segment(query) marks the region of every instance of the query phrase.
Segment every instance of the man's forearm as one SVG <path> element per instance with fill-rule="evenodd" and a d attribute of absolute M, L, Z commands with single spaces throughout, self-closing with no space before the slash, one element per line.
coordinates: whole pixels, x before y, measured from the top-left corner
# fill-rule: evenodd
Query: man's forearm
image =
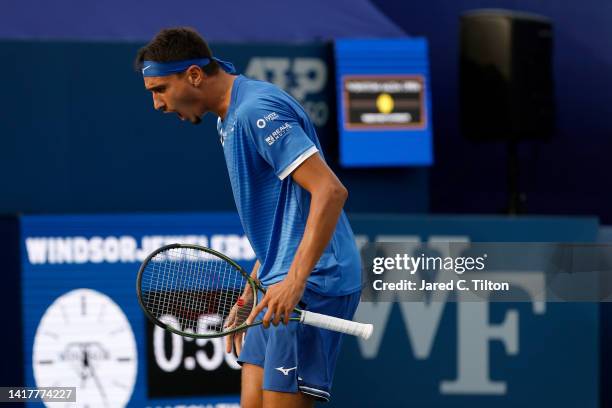
<path fill-rule="evenodd" d="M 257 259 L 253 267 L 252 271 L 250 275 L 251 278 L 255 279 L 257 278 L 257 274 L 261 264 L 260 263 L 258 259 Z"/>
<path fill-rule="evenodd" d="M 257 275 L 260 265 L 259 259 L 258 261 L 257 259 L 250 274 L 250 277 L 256 280 L 257 279 Z M 251 284 L 247 282 L 245 285 L 242 296 L 246 295 L 246 294 L 250 293 L 250 292 L 252 288 Z"/>
<path fill-rule="evenodd" d="M 329 243 L 335 229 L 343 207 L 348 195 L 346 189 L 340 184 L 333 184 L 311 193 L 311 199 L 310 208 L 304 233 L 301 241 L 292 263 L 289 273 L 289 277 L 304 285 L 308 277 Z"/>

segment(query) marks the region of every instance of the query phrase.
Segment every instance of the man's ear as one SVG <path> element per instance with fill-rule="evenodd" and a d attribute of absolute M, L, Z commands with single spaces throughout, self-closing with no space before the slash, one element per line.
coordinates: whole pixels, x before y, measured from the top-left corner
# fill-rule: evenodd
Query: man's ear
<path fill-rule="evenodd" d="M 205 75 L 202 69 L 196 65 L 192 65 L 186 70 L 187 79 L 192 86 L 197 87 L 200 85 L 203 80 Z"/>

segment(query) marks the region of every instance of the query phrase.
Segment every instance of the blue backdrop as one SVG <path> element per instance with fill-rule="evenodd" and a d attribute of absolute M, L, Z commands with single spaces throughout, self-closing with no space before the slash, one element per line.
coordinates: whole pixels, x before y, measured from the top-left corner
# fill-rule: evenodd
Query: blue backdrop
<path fill-rule="evenodd" d="M 235 206 L 216 129 L 216 117 L 209 113 L 198 127 L 181 122 L 176 117 L 163 115 L 153 110 L 151 94 L 145 91 L 141 76 L 132 70 L 132 62 L 139 44 L 112 43 L 0 42 L 0 54 L 6 56 L 6 62 L 0 66 L 0 75 L 8 78 L 6 94 L 20 96 L 0 99 L 0 109 L 9 120 L 0 120 L 0 172 L 6 174 L 0 213 L 156 211 L 235 211 Z M 235 63 L 239 71 L 253 77 L 274 82 L 294 95 L 305 107 L 316 125 L 326 158 L 350 191 L 348 211 L 373 212 L 426 212 L 428 208 L 427 171 L 422 169 L 343 170 L 339 166 L 331 44 L 318 43 L 297 45 L 212 45 L 216 54 Z M 103 70 L 96 70 L 100 61 L 104 61 Z M 40 69 L 41 60 L 45 67 L 43 76 Z"/>
<path fill-rule="evenodd" d="M 212 11 L 198 3 L 170 9 L 158 2 L 148 3 L 146 10 L 139 4 L 129 4 L 112 1 L 102 4 L 64 0 L 52 3 L 36 0 L 5 2 L 0 18 L 0 38 L 100 40 L 149 39 L 160 27 L 181 24 L 194 25 L 213 40 L 312 41 L 346 36 L 393 37 L 406 33 L 427 38 L 430 46 L 436 166 L 431 171 L 431 209 L 435 212 L 499 213 L 505 206 L 505 147 L 501 144 L 476 144 L 465 141 L 458 132 L 458 34 L 460 13 L 476 8 L 497 7 L 536 12 L 551 18 L 554 24 L 554 72 L 556 84 L 557 131 L 551 143 L 526 143 L 521 150 L 522 168 L 521 185 L 528 194 L 527 210 L 537 213 L 574 214 L 599 214 L 607 224 L 612 221 L 612 191 L 606 178 L 600 177 L 612 146 L 612 92 L 612 78 L 608 73 L 612 64 L 612 48 L 608 45 L 612 34 L 612 6 L 608 0 L 588 0 L 577 5 L 572 2 L 517 0 L 476 0 L 405 2 L 390 0 L 318 2 L 291 11 L 303 17 L 297 26 L 289 19 L 276 19 L 277 14 L 286 11 L 282 2 L 216 4 Z M 59 158 L 48 154 L 59 151 L 80 155 L 97 149 L 106 154 L 99 157 L 74 158 L 92 166 L 109 161 L 111 152 L 118 168 L 130 169 L 127 160 L 135 160 L 132 153 L 116 147 L 120 144 L 112 135 L 119 128 L 129 132 L 130 138 L 119 139 L 129 147 L 133 138 L 152 128 L 175 132 L 175 126 L 152 118 L 150 128 L 142 123 L 142 112 L 136 115 L 146 97 L 132 80 L 120 77 L 128 67 L 135 46 L 74 45 L 63 50 L 47 44 L 38 48 L 19 43 L 7 49 L 3 43 L 0 51 L 5 58 L 0 73 L 10 78 L 6 92 L 14 97 L 0 99 L 0 107 L 9 120 L 1 122 L 0 132 L 8 136 L 1 141 L 0 156 L 7 167 L 0 168 L 19 184 L 32 186 L 28 193 L 12 187 L 11 181 L 0 211 L 26 210 L 71 211 L 104 210 L 128 209 L 120 197 L 129 197 L 132 191 L 129 186 L 143 182 L 141 174 L 123 185 L 113 172 L 107 180 L 85 170 L 86 180 L 111 189 L 105 200 L 100 201 L 93 191 L 77 191 L 83 181 L 73 181 L 68 177 L 36 180 L 49 168 L 39 171 L 38 162 L 57 166 L 58 172 L 69 175 L 77 165 L 67 170 Z M 413 175 L 364 172 L 354 174 L 369 184 L 363 197 L 378 197 L 389 179 L 396 184 L 395 191 L 400 195 L 407 189 L 400 183 Z M 422 209 L 427 192 L 422 189 L 404 197 L 400 205 L 397 200 L 365 200 L 372 211 L 408 211 L 404 204 L 417 202 Z M 115 123 L 115 127 L 104 126 L 101 135 L 93 127 L 77 137 L 81 143 L 58 138 L 57 134 L 65 135 L 78 123 L 98 124 L 102 120 Z M 96 74 L 97 86 L 93 86 L 90 71 L 92 56 L 87 50 L 103 58 L 115 81 Z M 238 12 L 257 17 L 259 24 L 247 24 L 238 29 L 225 19 L 226 14 L 239 19 Z M 220 202 L 202 204 L 198 209 L 215 210 L 228 204 L 228 194 L 215 189 Z M 79 115 L 65 123 L 56 123 L 58 110 Z M 43 78 L 36 65 L 41 61 L 50 67 L 44 74 L 54 79 Z M 192 148 L 194 134 L 180 132 Z M 137 163 L 153 176 L 152 165 Z M 355 211 L 364 209 L 360 203 L 349 202 Z M 51 191 L 58 191 L 56 201 L 49 199 Z M 127 93 L 139 94 L 140 100 L 127 97 Z M 129 209 L 145 209 L 143 205 L 132 205 Z M 33 146 L 30 150 L 16 150 L 23 146 Z M 97 141 L 90 145 L 89 132 Z M 190 209 L 181 205 L 174 210 Z M 179 148 L 167 146 L 173 153 Z M 67 83 L 74 88 L 66 92 Z M 307 18 L 313 12 L 318 18 Z"/>

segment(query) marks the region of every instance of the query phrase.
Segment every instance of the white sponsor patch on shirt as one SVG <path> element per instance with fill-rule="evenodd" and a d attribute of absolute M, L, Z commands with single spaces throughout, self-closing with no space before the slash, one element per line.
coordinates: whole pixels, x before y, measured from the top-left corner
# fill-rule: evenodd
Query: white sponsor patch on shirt
<path fill-rule="evenodd" d="M 266 143 L 271 146 L 276 141 L 280 138 L 287 133 L 288 130 L 292 128 L 291 124 L 287 122 L 284 123 L 265 138 Z"/>
<path fill-rule="evenodd" d="M 276 112 L 272 112 L 256 120 L 256 126 L 261 129 L 265 128 L 267 124 L 268 123 L 272 121 L 277 119 L 279 116 Z"/>

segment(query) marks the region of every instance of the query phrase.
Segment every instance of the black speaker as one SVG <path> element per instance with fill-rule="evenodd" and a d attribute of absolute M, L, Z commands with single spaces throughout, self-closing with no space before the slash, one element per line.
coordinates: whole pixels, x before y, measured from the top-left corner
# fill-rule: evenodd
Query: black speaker
<path fill-rule="evenodd" d="M 463 136 L 473 140 L 503 140 L 546 139 L 552 136 L 554 129 L 554 97 L 552 65 L 552 24 L 547 18 L 532 14 L 503 10 L 475 10 L 461 16 L 460 33 L 460 117 Z"/>

